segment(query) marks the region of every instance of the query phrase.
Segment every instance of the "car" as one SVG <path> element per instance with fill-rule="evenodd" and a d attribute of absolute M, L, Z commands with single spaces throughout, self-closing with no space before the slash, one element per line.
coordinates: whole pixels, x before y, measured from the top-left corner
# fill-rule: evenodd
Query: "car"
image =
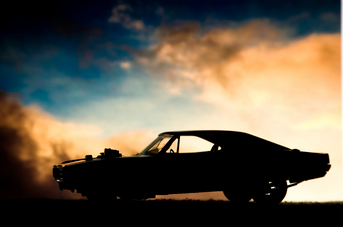
<path fill-rule="evenodd" d="M 91 200 L 141 199 L 154 198 L 158 195 L 205 192 L 222 191 L 229 201 L 236 203 L 245 203 L 251 201 L 262 204 L 279 204 L 284 198 L 288 189 L 304 181 L 324 177 L 331 167 L 328 153 L 307 152 L 288 148 L 247 133 L 235 131 L 207 130 L 198 130 L 196 131 L 177 131 L 163 132 L 144 149 L 135 155 L 123 157 L 118 150 L 107 148 L 96 157 L 88 155 L 81 159 L 69 160 L 53 166 L 53 177 L 58 183 L 60 190 L 71 190 L 81 194 Z"/>

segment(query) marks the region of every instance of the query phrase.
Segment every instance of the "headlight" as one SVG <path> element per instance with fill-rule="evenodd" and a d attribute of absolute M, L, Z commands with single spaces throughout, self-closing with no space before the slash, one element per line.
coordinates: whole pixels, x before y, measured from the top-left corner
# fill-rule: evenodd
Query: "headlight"
<path fill-rule="evenodd" d="M 54 165 L 53 168 L 53 176 L 54 180 L 55 180 L 60 183 L 61 182 L 63 182 L 63 166 L 65 165 Z"/>

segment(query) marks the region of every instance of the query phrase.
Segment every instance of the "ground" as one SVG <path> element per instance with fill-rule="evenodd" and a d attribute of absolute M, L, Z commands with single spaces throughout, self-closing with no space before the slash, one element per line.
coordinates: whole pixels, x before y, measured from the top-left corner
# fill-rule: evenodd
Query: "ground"
<path fill-rule="evenodd" d="M 276 225 L 281 224 L 307 225 L 311 224 L 322 225 L 341 223 L 340 217 L 343 212 L 343 202 L 309 203 L 289 202 L 270 207 L 263 207 L 253 202 L 243 205 L 237 205 L 233 204 L 228 201 L 217 201 L 211 200 L 207 201 L 191 200 L 155 200 L 108 203 L 93 202 L 86 200 L 43 200 L 5 200 L 1 201 L 2 207 L 6 207 L 2 213 L 4 219 L 10 220 L 14 224 L 31 224 L 46 226 L 52 224 L 59 224 L 60 226 L 83 225 L 89 226 L 93 224 L 97 226 L 102 223 L 111 223 L 115 226 L 125 226 L 119 223 L 125 223 L 129 226 L 146 224 L 164 226 L 168 225 L 187 226 L 194 225 L 221 226 L 225 223 L 234 223 L 238 222 L 242 225 L 271 224 Z"/>

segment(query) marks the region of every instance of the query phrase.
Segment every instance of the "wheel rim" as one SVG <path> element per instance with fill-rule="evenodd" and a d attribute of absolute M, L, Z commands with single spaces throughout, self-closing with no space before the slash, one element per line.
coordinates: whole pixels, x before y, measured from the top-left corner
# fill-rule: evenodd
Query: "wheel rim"
<path fill-rule="evenodd" d="M 265 183 L 263 187 L 257 191 L 253 197 L 254 201 L 258 203 L 265 204 L 279 204 L 284 198 L 287 192 L 287 186 L 286 181 L 281 181 L 279 180 L 275 181 L 272 180 L 267 182 L 269 183 Z"/>

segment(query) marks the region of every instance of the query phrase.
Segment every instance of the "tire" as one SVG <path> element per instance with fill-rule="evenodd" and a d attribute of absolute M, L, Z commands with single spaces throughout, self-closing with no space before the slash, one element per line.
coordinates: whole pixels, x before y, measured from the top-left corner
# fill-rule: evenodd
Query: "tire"
<path fill-rule="evenodd" d="M 230 202 L 238 204 L 248 203 L 251 199 L 252 198 L 250 194 L 249 193 L 244 191 L 228 190 L 224 190 L 223 192 L 226 197 Z"/>
<path fill-rule="evenodd" d="M 282 201 L 286 195 L 287 191 L 287 182 L 284 180 L 269 180 L 271 181 L 266 181 L 261 183 L 258 187 L 253 196 L 253 200 L 257 203 L 259 204 L 270 205 L 276 205 L 282 202 Z"/>

